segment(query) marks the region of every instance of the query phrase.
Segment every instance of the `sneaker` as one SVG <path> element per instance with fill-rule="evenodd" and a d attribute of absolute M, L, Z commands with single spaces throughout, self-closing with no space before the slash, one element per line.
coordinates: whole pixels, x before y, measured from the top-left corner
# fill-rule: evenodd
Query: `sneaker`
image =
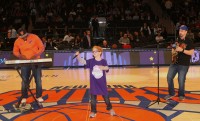
<path fill-rule="evenodd" d="M 38 97 L 40 98 L 37 98 L 37 101 L 40 103 L 44 101 L 42 97 Z"/>
<path fill-rule="evenodd" d="M 183 96 L 179 96 L 179 101 L 181 101 L 185 99 L 185 97 Z"/>
<path fill-rule="evenodd" d="M 22 98 L 21 103 L 26 103 L 26 98 Z"/>
<path fill-rule="evenodd" d="M 112 109 L 110 110 L 109 111 L 111 116 L 112 116 L 116 115 L 115 111 Z"/>
<path fill-rule="evenodd" d="M 21 106 L 24 107 L 26 106 L 26 98 L 23 98 L 21 101 Z"/>
<path fill-rule="evenodd" d="M 173 95 L 168 95 L 163 98 L 166 100 L 168 100 L 174 97 L 176 95 L 171 96 Z"/>
<path fill-rule="evenodd" d="M 92 118 L 96 117 L 96 113 L 92 112 L 91 112 L 89 116 L 91 118 Z"/>

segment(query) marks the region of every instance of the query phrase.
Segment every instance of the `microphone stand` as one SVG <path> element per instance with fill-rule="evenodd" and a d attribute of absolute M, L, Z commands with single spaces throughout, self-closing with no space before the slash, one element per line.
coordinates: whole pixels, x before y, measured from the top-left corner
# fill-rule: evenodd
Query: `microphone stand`
<path fill-rule="evenodd" d="M 159 64 L 159 43 L 157 43 L 157 99 L 152 102 L 154 103 L 151 103 L 151 104 L 147 106 L 147 108 L 157 103 L 159 105 L 160 102 L 164 103 L 169 104 L 169 103 L 161 101 L 160 96 L 160 90 L 159 92 L 160 86 L 159 73 L 159 67 L 160 69 Z"/>

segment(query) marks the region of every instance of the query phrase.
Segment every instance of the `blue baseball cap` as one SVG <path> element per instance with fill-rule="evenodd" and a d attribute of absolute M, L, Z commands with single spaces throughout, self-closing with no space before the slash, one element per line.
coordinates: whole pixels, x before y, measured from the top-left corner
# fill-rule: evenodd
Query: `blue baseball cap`
<path fill-rule="evenodd" d="M 188 27 L 185 25 L 181 25 L 179 28 L 179 29 L 188 31 Z"/>

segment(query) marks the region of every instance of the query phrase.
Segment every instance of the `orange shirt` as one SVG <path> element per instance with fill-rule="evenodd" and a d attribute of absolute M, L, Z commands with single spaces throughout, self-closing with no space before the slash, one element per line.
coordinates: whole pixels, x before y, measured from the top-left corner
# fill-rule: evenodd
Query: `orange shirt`
<path fill-rule="evenodd" d="M 40 56 L 44 50 L 44 46 L 41 40 L 37 35 L 33 34 L 28 34 L 27 37 L 27 41 L 24 41 L 22 38 L 18 37 L 18 40 L 17 38 L 14 44 L 13 53 L 16 57 L 19 57 L 23 55 L 24 57 L 25 55 L 27 59 L 31 59 L 31 57 L 35 56 L 36 58 L 40 58 Z"/>

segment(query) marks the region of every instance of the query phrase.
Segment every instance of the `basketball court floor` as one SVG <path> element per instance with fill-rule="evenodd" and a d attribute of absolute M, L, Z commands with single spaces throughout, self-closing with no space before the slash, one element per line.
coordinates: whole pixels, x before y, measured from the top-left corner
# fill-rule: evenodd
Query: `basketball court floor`
<path fill-rule="evenodd" d="M 188 73 L 186 81 L 186 99 L 182 101 L 179 101 L 177 96 L 167 102 L 162 98 L 168 94 L 167 89 L 166 74 L 167 76 L 168 66 L 163 66 L 158 70 L 156 66 L 148 67 L 111 67 L 107 75 L 107 84 L 111 102 L 117 115 L 112 117 L 107 110 L 102 97 L 98 95 L 97 114 L 95 118 L 89 118 L 90 109 L 89 96 L 89 70 L 82 68 L 60 68 L 44 69 L 42 79 L 43 89 L 44 89 L 42 98 L 44 99 L 43 108 L 38 108 L 32 96 L 29 95 L 27 106 L 33 105 L 33 110 L 24 112 L 9 110 L 13 108 L 12 104 L 16 104 L 21 95 L 20 89 L 21 87 L 21 79 L 16 70 L 12 69 L 0 69 L 0 120 L 4 121 L 8 120 L 23 121 L 87 121 L 96 121 L 200 121 L 200 71 L 199 66 L 191 66 Z M 31 81 L 30 88 L 35 95 L 35 87 L 34 80 Z M 175 88 L 178 90 L 177 75 L 175 79 Z M 150 106 L 154 101 L 159 99 L 161 100 Z M 158 88 L 158 81 L 159 83 L 159 91 Z M 158 76 L 158 71 L 159 73 L 159 79 Z"/>

